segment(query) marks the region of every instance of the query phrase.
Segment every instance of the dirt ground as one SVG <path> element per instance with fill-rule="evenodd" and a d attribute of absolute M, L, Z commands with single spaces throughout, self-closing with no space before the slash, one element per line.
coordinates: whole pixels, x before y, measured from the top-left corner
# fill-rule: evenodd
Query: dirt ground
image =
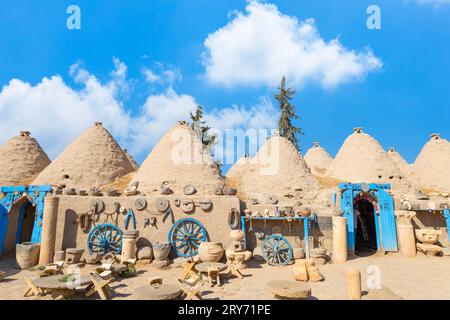
<path fill-rule="evenodd" d="M 396 296 L 405 299 L 438 300 L 443 299 L 450 299 L 450 272 L 450 257 L 434 257 L 418 256 L 412 259 L 403 257 L 397 253 L 384 256 L 372 256 L 353 259 L 344 264 L 329 264 L 320 266 L 320 271 L 325 277 L 325 281 L 317 283 L 309 283 L 312 289 L 312 299 L 318 299 L 335 300 L 346 299 L 346 268 L 358 268 L 362 274 L 363 299 L 392 299 Z M 264 289 L 264 284 L 270 280 L 292 280 L 292 266 L 274 267 L 264 264 L 260 264 L 253 260 L 248 267 L 243 271 L 245 278 L 241 279 L 223 277 L 223 285 L 211 287 L 206 283 L 203 287 L 203 299 L 239 300 L 254 299 L 274 299 L 273 295 Z M 134 292 L 134 288 L 147 285 L 147 278 L 158 275 L 162 276 L 165 284 L 177 284 L 177 279 L 182 275 L 182 268 L 173 266 L 165 270 L 156 270 L 151 264 L 138 268 L 138 276 L 131 278 L 118 278 L 111 284 L 114 299 L 137 299 L 138 297 Z M 0 263 L 0 270 L 5 271 L 7 276 L 0 284 L 0 300 L 37 299 L 33 297 L 24 299 L 23 294 L 27 287 L 22 277 L 36 277 L 36 271 L 14 269 L 14 259 L 2 259 Z M 371 276 L 371 270 L 380 270 L 382 290 L 371 290 L 369 295 L 364 293 L 367 289 L 367 281 Z M 89 266 L 81 269 L 82 274 L 88 273 L 93 267 Z M 81 299 L 83 295 L 78 295 L 74 299 Z"/>

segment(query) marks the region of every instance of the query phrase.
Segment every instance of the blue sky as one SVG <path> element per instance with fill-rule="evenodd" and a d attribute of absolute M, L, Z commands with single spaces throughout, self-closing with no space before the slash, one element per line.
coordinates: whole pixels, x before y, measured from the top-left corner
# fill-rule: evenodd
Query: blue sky
<path fill-rule="evenodd" d="M 253 3 L 253 14 L 249 8 L 252 4 L 243 0 L 132 0 L 40 1 L 16 0 L 0 2 L 0 111 L 4 116 L 0 121 L 0 143 L 12 137 L 22 129 L 29 129 L 53 158 L 74 138 L 95 120 L 102 120 L 122 145 L 130 150 L 140 163 L 162 134 L 197 103 L 203 105 L 212 124 L 224 129 L 251 126 L 270 127 L 277 117 L 274 96 L 279 70 L 287 70 L 288 81 L 297 91 L 294 103 L 301 118 L 297 124 L 305 131 L 301 145 L 303 152 L 318 140 L 333 156 L 354 127 L 362 126 L 386 148 L 393 146 L 411 163 L 432 132 L 440 132 L 444 138 L 449 138 L 450 100 L 450 5 L 444 0 L 347 1 L 339 0 L 318 1 L 284 0 Z M 300 30 L 301 26 L 315 29 L 301 40 L 287 40 L 263 37 L 274 30 Z M 382 30 L 369 30 L 366 26 L 366 8 L 375 3 L 381 8 Z M 81 30 L 69 30 L 66 26 L 66 7 L 74 4 L 81 8 Z M 309 44 L 323 42 L 323 49 L 284 59 L 286 51 Z M 336 38 L 339 46 L 335 57 L 328 58 L 323 54 Z M 257 36 L 246 39 L 239 28 L 248 25 Z M 272 65 L 266 61 L 278 55 L 284 58 Z"/>

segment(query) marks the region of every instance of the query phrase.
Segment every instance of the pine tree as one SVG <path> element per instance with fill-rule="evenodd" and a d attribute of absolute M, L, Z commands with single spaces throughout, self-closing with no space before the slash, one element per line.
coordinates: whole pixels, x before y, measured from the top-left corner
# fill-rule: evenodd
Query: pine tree
<path fill-rule="evenodd" d="M 290 102 L 293 98 L 295 91 L 290 88 L 286 88 L 286 79 L 284 76 L 281 81 L 281 87 L 278 88 L 280 91 L 275 97 L 278 102 L 281 112 L 281 114 L 278 125 L 278 130 L 280 135 L 290 141 L 300 151 L 299 140 L 298 135 L 303 134 L 302 130 L 298 127 L 296 127 L 292 122 L 296 119 L 300 119 L 295 113 L 295 108 Z"/>
<path fill-rule="evenodd" d="M 206 125 L 206 123 L 203 119 L 203 110 L 202 106 L 198 105 L 196 109 L 194 114 L 190 113 L 191 122 L 191 126 L 194 131 L 202 142 L 203 146 L 208 149 L 211 150 L 216 142 L 217 136 L 209 133 L 210 127 Z"/>

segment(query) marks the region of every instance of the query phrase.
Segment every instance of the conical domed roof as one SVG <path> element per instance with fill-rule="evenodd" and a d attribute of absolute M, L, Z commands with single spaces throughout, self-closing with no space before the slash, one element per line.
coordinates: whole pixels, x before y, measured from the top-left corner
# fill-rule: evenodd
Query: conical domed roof
<path fill-rule="evenodd" d="M 123 149 L 123 150 L 127 157 L 129 161 L 132 166 L 134 171 L 137 171 L 139 168 L 139 166 L 135 160 L 132 156 L 133 155 L 129 154 L 127 149 Z"/>
<path fill-rule="evenodd" d="M 333 159 L 330 155 L 324 148 L 320 146 L 318 142 L 314 142 L 312 147 L 308 150 L 304 157 L 304 159 L 314 175 L 323 175 L 325 174 Z"/>
<path fill-rule="evenodd" d="M 250 159 L 244 158 L 238 162 L 227 176 L 231 181 L 239 179 L 240 183 L 239 190 L 247 199 L 255 198 L 261 202 L 269 196 L 276 195 L 281 204 L 291 204 L 303 196 L 308 194 L 316 188 L 316 182 L 309 168 L 293 144 L 286 139 L 276 134 L 268 140 L 254 157 Z"/>
<path fill-rule="evenodd" d="M 31 137 L 29 131 L 23 131 L 20 135 L 9 140 L 0 146 L 0 186 L 14 186 L 30 184 L 42 170 L 50 164 L 50 160 L 37 141 Z"/>
<path fill-rule="evenodd" d="M 441 138 L 439 134 L 433 134 L 430 140 L 424 146 L 412 167 L 414 182 L 423 188 L 426 188 L 435 191 L 450 192 L 450 143 L 448 140 Z"/>
<path fill-rule="evenodd" d="M 92 187 L 100 187 L 113 182 L 118 178 L 133 171 L 131 164 L 124 152 L 109 132 L 104 128 L 99 121 L 94 126 L 88 129 L 65 149 L 45 170 L 41 172 L 34 182 L 34 184 L 43 184 L 64 185 L 79 189 L 88 189 Z"/>
<path fill-rule="evenodd" d="M 391 184 L 393 188 L 400 189 L 410 187 L 404 175 L 398 166 L 388 157 L 378 141 L 369 135 L 363 132 L 362 128 L 355 128 L 354 133 L 346 139 L 327 171 L 326 175 L 332 177 L 341 181 L 357 183 L 361 182 L 376 183 L 387 183 Z"/>
<path fill-rule="evenodd" d="M 410 166 L 404 158 L 392 147 L 388 148 L 387 153 L 388 157 L 395 162 L 402 172 L 403 172 L 405 176 L 410 177 L 411 172 L 411 168 Z"/>
<path fill-rule="evenodd" d="M 139 182 L 139 190 L 146 193 L 159 192 L 163 182 L 169 182 L 170 187 L 174 193 L 183 194 L 183 188 L 187 185 L 193 185 L 199 194 L 214 194 L 215 188 L 224 186 L 224 180 L 220 173 L 219 168 L 212 158 L 208 151 L 204 149 L 201 141 L 190 127 L 184 122 L 179 122 L 181 123 L 168 131 L 154 148 L 146 159 L 142 164 L 132 182 Z"/>

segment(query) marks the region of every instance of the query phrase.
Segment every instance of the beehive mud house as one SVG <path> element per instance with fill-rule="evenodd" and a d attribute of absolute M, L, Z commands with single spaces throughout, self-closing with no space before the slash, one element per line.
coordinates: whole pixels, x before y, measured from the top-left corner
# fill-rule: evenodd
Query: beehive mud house
<path fill-rule="evenodd" d="M 345 141 L 334 159 L 316 142 L 304 158 L 291 142 L 276 134 L 267 140 L 254 157 L 243 157 L 223 177 L 219 168 L 189 125 L 182 122 L 168 131 L 140 166 L 125 152 L 101 123 L 97 122 L 72 143 L 52 163 L 29 132 L 24 132 L 0 146 L 0 248 L 2 256 L 14 254 L 16 244 L 30 241 L 39 243 L 45 239 L 50 239 L 48 243 L 41 243 L 41 254 L 51 255 L 56 251 L 74 248 L 92 249 L 92 231 L 105 226 L 120 233 L 135 229 L 139 231 L 140 242 L 151 243 L 173 241 L 173 233 L 187 231 L 194 240 L 221 242 L 226 246 L 232 242 L 229 238 L 230 229 L 242 228 L 245 232 L 245 248 L 258 254 L 268 237 L 278 235 L 286 239 L 293 250 L 302 248 L 307 252 L 318 247 L 333 250 L 333 217 L 346 217 L 347 247 L 350 252 L 368 248 L 377 251 L 399 251 L 398 224 L 404 224 L 405 213 L 412 212 L 416 214 L 411 223 L 417 229 L 438 229 L 443 232 L 439 240 L 442 246 L 448 245 L 450 174 L 450 142 L 434 133 L 418 156 L 414 164 L 410 165 L 392 148 L 387 151 L 371 136 L 358 127 Z M 191 245 L 172 249 L 171 258 L 196 255 L 196 241 Z"/>

